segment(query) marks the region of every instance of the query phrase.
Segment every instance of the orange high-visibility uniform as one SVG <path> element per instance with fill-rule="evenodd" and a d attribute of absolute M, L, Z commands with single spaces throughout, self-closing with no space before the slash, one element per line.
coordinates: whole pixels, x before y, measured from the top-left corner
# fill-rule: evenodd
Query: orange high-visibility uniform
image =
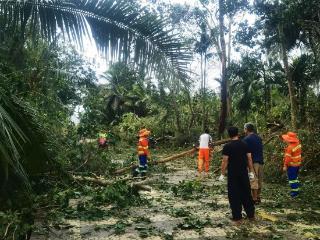
<path fill-rule="evenodd" d="M 141 137 L 139 138 L 138 147 L 138 154 L 139 156 L 144 155 L 149 156 L 150 152 L 149 154 L 148 143 L 148 142 L 147 138 L 143 137 Z"/>
<path fill-rule="evenodd" d="M 199 148 L 198 157 L 198 172 L 201 173 L 203 169 L 203 164 L 204 166 L 205 172 L 209 172 L 210 163 L 210 159 L 212 156 L 212 150 L 209 148 Z"/>
<path fill-rule="evenodd" d="M 287 167 L 300 167 L 302 162 L 302 158 L 301 157 L 302 151 L 300 142 L 296 142 L 294 143 L 289 143 L 289 144 L 285 149 L 284 162 L 284 166 Z"/>

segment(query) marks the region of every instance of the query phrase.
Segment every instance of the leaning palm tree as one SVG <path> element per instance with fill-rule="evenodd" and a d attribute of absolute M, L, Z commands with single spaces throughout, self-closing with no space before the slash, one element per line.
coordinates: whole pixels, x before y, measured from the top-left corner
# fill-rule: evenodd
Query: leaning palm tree
<path fill-rule="evenodd" d="M 60 36 L 75 43 L 84 48 L 83 40 L 88 37 L 93 39 L 100 52 L 104 53 L 108 60 L 122 61 L 128 63 L 132 63 L 160 79 L 171 81 L 178 79 L 186 82 L 188 65 L 191 56 L 179 37 L 168 26 L 167 21 L 147 12 L 132 1 L 122 0 L 0 0 L 0 43 L 8 36 L 14 36 L 17 45 L 13 47 L 14 51 L 19 51 L 19 45 L 22 49 L 25 40 L 30 37 L 36 44 L 38 36 L 51 42 L 58 40 Z M 33 139 L 27 136 L 32 135 L 32 131 L 27 131 L 26 126 L 21 122 L 16 122 L 10 115 L 15 115 L 16 108 L 12 108 L 13 112 L 9 113 L 4 109 L 0 108 L 0 131 L 3 135 L 0 140 L 0 161 L 6 165 L 11 164 L 15 170 L 25 176 L 18 154 L 5 154 L 9 151 L 21 152 L 26 144 L 19 146 L 19 142 Z M 0 102 L 0 107 L 4 104 Z"/>

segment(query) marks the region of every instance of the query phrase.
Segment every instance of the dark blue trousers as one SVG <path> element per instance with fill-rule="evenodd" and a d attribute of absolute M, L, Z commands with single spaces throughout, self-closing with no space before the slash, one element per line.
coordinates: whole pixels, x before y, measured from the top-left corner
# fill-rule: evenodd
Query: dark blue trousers
<path fill-rule="evenodd" d="M 147 172 L 147 155 L 140 155 L 139 158 L 139 166 L 136 170 L 137 174 L 139 174 L 140 172 L 141 176 L 145 176 Z"/>
<path fill-rule="evenodd" d="M 287 172 L 289 184 L 291 188 L 291 192 L 290 193 L 291 197 L 294 197 L 298 195 L 300 190 L 299 187 L 300 187 L 300 183 L 298 179 L 299 167 L 288 167 Z"/>

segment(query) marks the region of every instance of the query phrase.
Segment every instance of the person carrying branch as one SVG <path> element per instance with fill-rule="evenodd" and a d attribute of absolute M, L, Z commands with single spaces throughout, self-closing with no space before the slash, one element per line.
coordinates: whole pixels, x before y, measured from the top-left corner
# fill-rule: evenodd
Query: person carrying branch
<path fill-rule="evenodd" d="M 139 166 L 140 167 L 136 168 L 136 174 L 137 176 L 140 172 L 141 177 L 142 177 L 146 176 L 147 172 L 147 161 L 150 160 L 149 143 L 148 138 L 146 138 L 150 135 L 150 131 L 144 128 L 139 131 L 138 151 L 139 165 Z"/>
<path fill-rule="evenodd" d="M 291 194 L 290 192 L 291 197 L 296 197 L 299 193 L 300 188 L 299 190 L 300 183 L 298 179 L 299 168 L 300 168 L 302 162 L 302 158 L 301 156 L 302 152 L 301 145 L 296 133 L 292 132 L 288 132 L 288 133 L 282 135 L 282 140 L 288 144 L 284 152 L 284 160 L 283 171 L 288 173 L 287 174 L 288 178 L 291 189 Z"/>
<path fill-rule="evenodd" d="M 198 163 L 198 177 L 201 177 L 202 171 L 203 173 L 203 167 L 205 171 L 205 177 L 207 177 L 209 173 L 210 161 L 211 154 L 210 153 L 210 146 L 212 143 L 212 138 L 209 134 L 209 130 L 205 128 L 205 132 L 200 136 L 199 140 L 199 144 Z"/>
<path fill-rule="evenodd" d="M 228 130 L 229 137 L 231 138 L 231 142 L 227 143 L 223 148 L 222 152 L 223 156 L 221 167 L 221 174 L 218 181 L 224 181 L 226 170 L 228 170 L 228 180 L 227 184 L 228 188 L 228 197 L 230 206 L 232 213 L 232 219 L 236 224 L 240 224 L 242 219 L 242 206 L 246 213 L 249 220 L 254 220 L 254 213 L 255 209 L 251 193 L 249 178 L 254 180 L 254 172 L 251 154 L 247 144 L 239 139 L 238 128 L 234 127 L 230 127 Z M 248 167 L 250 172 L 248 173 Z"/>

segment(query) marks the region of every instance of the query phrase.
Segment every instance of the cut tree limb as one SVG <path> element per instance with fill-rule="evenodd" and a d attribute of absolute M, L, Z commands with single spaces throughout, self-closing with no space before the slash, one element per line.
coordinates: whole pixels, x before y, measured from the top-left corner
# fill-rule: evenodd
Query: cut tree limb
<path fill-rule="evenodd" d="M 170 156 L 158 161 L 153 161 L 147 164 L 150 166 L 153 165 L 161 164 L 175 160 L 180 158 L 194 153 L 198 148 L 195 147 L 187 151 L 185 151 L 181 153 Z M 135 164 L 130 165 L 130 166 L 119 169 L 114 172 L 114 174 L 119 175 L 124 173 L 134 168 L 139 167 L 137 166 L 139 165 Z M 211 145 L 214 146 L 218 146 L 226 143 L 230 141 L 230 139 L 225 139 L 217 141 L 216 141 Z"/>
<path fill-rule="evenodd" d="M 196 148 L 193 148 L 193 149 L 177 154 L 163 159 L 158 161 L 152 161 L 149 163 L 148 164 L 149 166 L 164 163 L 175 160 L 175 159 L 194 153 L 196 150 Z M 124 173 L 128 171 L 139 166 L 137 164 L 133 164 L 129 166 L 115 171 L 114 174 L 119 174 L 117 175 Z"/>
<path fill-rule="evenodd" d="M 104 179 L 95 178 L 82 176 L 77 176 L 71 175 L 74 180 L 82 182 L 89 182 L 94 183 L 101 186 L 106 186 L 110 185 L 115 182 L 113 181 L 108 181 Z"/>
<path fill-rule="evenodd" d="M 90 177 L 78 176 L 71 175 L 74 180 L 84 182 L 88 182 L 96 184 L 102 186 L 108 186 L 114 183 L 116 182 L 114 181 L 108 181 L 102 178 L 98 178 L 100 179 Z M 131 183 L 131 185 L 132 187 L 137 189 L 138 190 L 147 191 L 151 191 L 151 187 L 144 185 L 150 182 L 151 181 L 147 179 L 147 180 L 136 182 Z M 125 181 L 135 179 L 130 177 L 130 178 L 119 179 L 119 181 Z"/>

